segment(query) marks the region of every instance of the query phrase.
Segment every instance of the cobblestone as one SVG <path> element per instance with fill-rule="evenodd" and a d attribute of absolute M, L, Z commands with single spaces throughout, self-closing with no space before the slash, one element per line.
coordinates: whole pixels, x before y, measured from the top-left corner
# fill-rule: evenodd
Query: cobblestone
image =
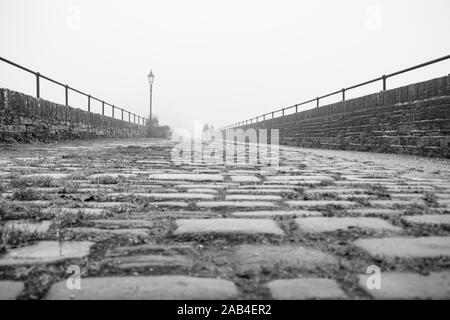
<path fill-rule="evenodd" d="M 121 227 L 142 228 L 150 228 L 154 227 L 155 223 L 151 221 L 145 220 L 133 220 L 129 219 L 125 220 L 112 219 L 108 219 L 106 220 L 92 220 L 91 222 L 97 225 L 104 226 L 117 226 Z"/>
<path fill-rule="evenodd" d="M 79 227 L 75 228 L 71 228 L 67 230 L 77 234 L 81 234 L 89 236 L 102 235 L 113 235 L 126 236 L 130 236 L 135 237 L 133 236 L 144 237 L 148 237 L 148 230 L 142 228 L 126 229 L 108 229 L 92 228 L 83 227 Z"/>
<path fill-rule="evenodd" d="M 144 277 L 117 277 L 89 278 L 83 279 L 83 290 L 69 290 L 66 285 L 66 281 L 64 281 L 54 284 L 45 298 L 49 300 L 100 300 L 167 300 L 223 300 L 235 298 L 239 293 L 234 283 L 226 280 L 218 279 L 199 278 L 183 276 L 150 276 Z M 116 285 L 120 282 L 120 286 Z"/>
<path fill-rule="evenodd" d="M 360 209 L 353 209 L 347 210 L 348 213 L 353 214 L 367 216 L 365 215 L 384 216 L 388 216 L 401 215 L 403 212 L 403 210 L 386 209 L 374 208 L 364 208 Z"/>
<path fill-rule="evenodd" d="M 56 241 L 42 241 L 32 245 L 18 248 L 11 250 L 0 258 L 0 266 L 19 265 L 30 265 L 48 263 L 52 263 L 67 259 L 82 258 L 88 255 L 90 248 L 93 244 L 92 242 L 83 241 L 81 242 L 67 242 L 59 243 Z"/>
<path fill-rule="evenodd" d="M 242 271 L 266 269 L 271 269 L 275 267 L 282 268 L 292 268 L 312 270 L 313 269 L 321 266 L 334 265 L 338 262 L 335 257 L 327 253 L 314 249 L 297 246 L 285 245 L 279 246 L 257 245 L 242 245 L 237 247 L 232 258 L 240 263 L 238 269 Z"/>
<path fill-rule="evenodd" d="M 209 208 L 234 208 L 238 207 L 245 208 L 267 208 L 276 207 L 276 204 L 266 201 L 219 201 L 211 202 L 201 201 L 196 203 L 198 207 Z"/>
<path fill-rule="evenodd" d="M 246 200 L 273 201 L 277 201 L 282 200 L 282 197 L 278 196 L 270 195 L 227 195 L 225 199 L 226 200 Z"/>
<path fill-rule="evenodd" d="M 17 230 L 22 232 L 35 233 L 44 233 L 48 231 L 52 223 L 52 221 L 33 222 L 25 221 L 8 221 L 3 225 L 8 229 L 13 230 Z"/>
<path fill-rule="evenodd" d="M 432 258 L 450 256 L 450 237 L 436 237 L 399 238 L 392 237 L 390 238 L 368 239 L 361 239 L 356 241 L 355 245 L 366 251 L 373 256 L 379 256 L 391 258 L 397 257 L 404 258 Z"/>
<path fill-rule="evenodd" d="M 401 232 L 402 228 L 394 226 L 384 220 L 379 218 L 349 217 L 332 218 L 324 217 L 312 217 L 310 218 L 298 218 L 294 220 L 302 231 L 314 233 L 319 232 L 327 232 L 339 230 L 350 230 L 354 228 L 367 229 L 371 230 Z"/>
<path fill-rule="evenodd" d="M 360 287 L 376 299 L 380 299 L 384 300 L 391 299 L 443 299 L 447 300 L 450 299 L 450 272 L 432 272 L 427 275 L 422 275 L 414 273 L 387 272 L 383 272 L 381 278 L 380 289 L 367 290 L 367 280 L 369 276 L 365 275 L 359 275 L 359 281 Z"/>
<path fill-rule="evenodd" d="M 155 174 L 149 176 L 150 181 L 151 180 L 171 180 L 192 181 L 222 181 L 224 180 L 223 176 L 215 174 Z"/>
<path fill-rule="evenodd" d="M 214 199 L 215 196 L 210 194 L 190 193 L 150 193 L 148 194 L 138 193 L 134 196 L 141 197 L 157 199 L 171 199 L 192 200 L 210 200 Z"/>
<path fill-rule="evenodd" d="M 277 280 L 272 281 L 267 284 L 273 298 L 283 300 L 295 300 L 318 299 L 325 299 L 329 300 L 342 299 L 347 299 L 346 295 L 335 281 L 331 279 L 311 278 L 302 278 L 298 279 Z"/>
<path fill-rule="evenodd" d="M 243 175 L 245 176 L 232 176 L 231 179 L 233 182 L 246 183 L 255 183 L 260 182 L 260 179 L 254 176 L 247 176 Z"/>
<path fill-rule="evenodd" d="M 423 206 L 426 204 L 421 200 L 419 200 L 415 199 L 417 200 L 370 200 L 369 203 L 370 205 L 374 206 L 390 208 L 393 208 L 401 206 Z"/>
<path fill-rule="evenodd" d="M 104 140 L 55 143 L 50 146 L 13 144 L 0 154 L 0 215 L 0 275 L 0 293 L 12 299 L 151 299 L 268 299 L 381 299 L 386 298 L 449 299 L 447 282 L 450 256 L 450 160 L 401 156 L 393 164 L 391 155 L 331 150 L 306 149 L 280 146 L 280 163 L 276 168 L 263 163 L 177 163 L 170 161 L 173 142 L 153 139 Z M 67 267 L 72 264 L 83 266 L 82 290 L 67 290 Z M 374 263 L 381 268 L 381 290 L 369 290 L 363 285 L 367 279 L 366 268 Z M 18 186 L 25 181 L 28 187 L 25 192 Z M 5 287 L 8 281 L 15 281 L 12 288 Z"/>
<path fill-rule="evenodd" d="M 444 214 L 440 215 L 436 214 L 437 215 L 429 215 L 411 216 L 407 216 L 403 218 L 404 221 L 412 223 L 424 224 L 445 225 L 450 225 L 450 215 L 448 214 Z"/>
<path fill-rule="evenodd" d="M 184 208 L 188 206 L 188 204 L 187 202 L 177 201 L 160 201 L 158 202 L 152 202 L 146 203 L 150 206 L 159 207 L 175 207 Z"/>
<path fill-rule="evenodd" d="M 15 300 L 19 294 L 23 291 L 24 287 L 23 283 L 19 281 L 14 281 L 0 280 L 0 301 L 7 300 Z"/>
<path fill-rule="evenodd" d="M 322 207 L 330 205 L 343 208 L 346 208 L 358 206 L 358 203 L 349 201 L 337 200 L 320 200 L 316 201 L 310 200 L 303 201 L 305 200 L 300 200 L 298 201 L 286 201 L 287 204 L 292 207 Z"/>
<path fill-rule="evenodd" d="M 249 211 L 233 212 L 232 214 L 237 217 L 266 217 L 287 216 L 295 217 L 304 216 L 318 216 L 322 215 L 322 213 L 317 211 L 297 210 L 294 210 L 290 211 Z"/>
<path fill-rule="evenodd" d="M 194 264 L 190 260 L 185 257 L 178 255 L 171 256 L 161 255 L 153 255 L 146 255 L 128 256 L 120 257 L 112 259 L 105 260 L 105 262 L 113 264 L 116 268 L 123 269 L 150 268 L 148 267 L 163 267 L 167 268 L 172 267 L 182 267 L 189 268 Z"/>
<path fill-rule="evenodd" d="M 252 234 L 262 234 L 283 235 L 283 232 L 274 221 L 266 219 L 227 219 L 184 219 L 176 221 L 177 227 L 174 233 L 175 235 L 196 234 L 208 233 L 217 234 L 231 234 L 235 233 Z"/>

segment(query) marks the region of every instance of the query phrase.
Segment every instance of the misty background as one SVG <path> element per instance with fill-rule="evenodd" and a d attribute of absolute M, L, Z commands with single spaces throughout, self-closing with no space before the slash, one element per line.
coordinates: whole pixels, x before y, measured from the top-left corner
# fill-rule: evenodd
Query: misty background
<path fill-rule="evenodd" d="M 85 1 L 47 0 L 0 0 L 0 56 L 23 65 L 61 82 L 142 116 L 149 115 L 149 86 L 147 76 L 151 68 L 155 76 L 153 91 L 153 112 L 159 116 L 160 123 L 169 125 L 174 129 L 192 130 L 194 121 L 202 121 L 219 127 L 304 101 L 339 89 L 442 56 L 450 53 L 449 29 L 450 0 L 412 0 L 378 1 L 356 0 L 299 1 L 189 0 L 128 1 L 106 0 Z M 0 86 L 35 95 L 35 77 L 0 61 Z M 450 62 L 446 61 L 388 80 L 387 89 L 450 74 Z M 41 80 L 41 97 L 64 105 L 64 89 Z M 381 82 L 345 93 L 348 99 L 381 90 Z M 71 92 L 69 100 L 71 106 L 87 109 L 87 99 Z M 92 111 L 101 113 L 101 104 L 92 102 Z M 323 100 L 320 105 L 340 100 L 340 96 Z"/>

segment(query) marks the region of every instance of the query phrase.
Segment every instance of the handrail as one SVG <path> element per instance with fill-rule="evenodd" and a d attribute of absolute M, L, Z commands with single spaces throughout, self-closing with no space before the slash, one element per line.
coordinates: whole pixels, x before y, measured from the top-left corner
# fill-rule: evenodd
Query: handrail
<path fill-rule="evenodd" d="M 360 83 L 325 95 L 321 96 L 290 106 L 266 113 L 253 118 L 242 121 L 220 128 L 219 130 L 230 128 L 238 127 L 242 125 L 248 124 L 248 122 L 252 123 L 255 118 L 258 123 L 258 119 L 261 117 L 266 121 L 266 116 L 271 114 L 273 120 L 275 113 L 282 112 L 282 116 L 284 116 L 285 111 L 294 108 L 296 109 L 295 113 L 298 113 L 298 107 L 302 105 L 316 101 L 316 108 L 320 107 L 320 99 L 326 98 L 338 94 L 342 94 L 342 101 L 345 101 L 345 93 L 350 90 L 370 84 L 381 80 L 383 84 L 383 91 L 386 91 L 387 85 L 387 79 L 410 71 L 414 70 L 449 59 L 450 59 L 450 54 L 442 57 L 432 60 L 398 71 L 389 74 L 383 75 L 377 78 Z"/>
<path fill-rule="evenodd" d="M 114 118 L 114 108 L 122 112 L 122 120 L 125 121 L 136 124 L 136 119 L 138 125 L 145 125 L 149 120 L 145 118 L 121 108 L 115 106 L 91 95 L 85 93 L 66 84 L 64 84 L 47 76 L 41 74 L 23 66 L 9 60 L 0 56 L 0 60 L 15 67 L 32 74 L 36 76 L 36 97 L 40 99 L 40 80 L 41 78 L 63 87 L 64 87 L 65 91 L 65 105 L 69 107 L 69 90 L 77 93 L 83 95 L 88 98 L 88 112 L 91 112 L 90 105 L 91 99 L 102 103 L 102 115 L 106 117 L 104 106 L 106 105 L 111 107 L 112 117 L 110 118 Z M 124 120 L 124 112 L 128 113 L 128 120 Z M 135 119 L 131 122 L 131 116 Z"/>

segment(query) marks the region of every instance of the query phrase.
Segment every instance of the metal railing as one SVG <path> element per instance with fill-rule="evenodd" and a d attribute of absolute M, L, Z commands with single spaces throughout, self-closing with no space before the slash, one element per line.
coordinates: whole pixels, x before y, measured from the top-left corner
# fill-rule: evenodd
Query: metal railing
<path fill-rule="evenodd" d="M 382 81 L 383 91 L 386 91 L 387 87 L 387 79 L 395 76 L 401 74 L 433 64 L 449 59 L 450 59 L 450 55 L 447 55 L 418 65 L 395 72 L 389 74 L 383 75 L 377 78 L 342 89 L 334 92 L 305 101 L 295 105 L 279 109 L 244 121 L 237 122 L 231 125 L 220 128 L 220 130 L 237 127 L 249 124 L 252 124 L 255 119 L 257 124 L 260 117 L 264 121 L 266 120 L 266 116 L 271 115 L 271 119 L 274 119 L 275 113 L 282 112 L 281 116 L 285 116 L 285 111 L 295 108 L 295 113 L 298 113 L 298 107 L 316 101 L 316 108 L 320 107 L 320 99 L 326 98 L 338 94 L 342 94 L 342 101 L 345 101 L 345 95 L 347 91 L 373 83 L 378 81 Z"/>
<path fill-rule="evenodd" d="M 64 84 L 51 78 L 34 71 L 30 69 L 13 62 L 0 56 L 0 60 L 8 64 L 18 68 L 32 74 L 36 76 L 36 97 L 40 99 L 40 83 L 41 79 L 44 79 L 60 86 L 64 88 L 65 92 L 65 105 L 69 107 L 69 92 L 70 90 L 84 96 L 88 99 L 87 104 L 88 112 L 91 112 L 91 100 L 99 101 L 102 105 L 102 115 L 105 116 L 105 106 L 111 106 L 111 118 L 115 119 L 115 110 L 121 111 L 121 120 L 130 122 L 135 124 L 142 125 L 146 125 L 147 119 L 116 106 L 99 99 L 89 94 L 87 94 L 66 84 Z M 128 119 L 123 118 L 125 113 L 129 114 L 128 115 Z M 133 116 L 133 121 L 131 119 Z"/>

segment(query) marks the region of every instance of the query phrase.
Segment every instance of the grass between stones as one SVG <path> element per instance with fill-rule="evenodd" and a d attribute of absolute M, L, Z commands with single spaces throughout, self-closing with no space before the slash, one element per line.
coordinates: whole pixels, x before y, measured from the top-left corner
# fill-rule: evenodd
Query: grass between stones
<path fill-rule="evenodd" d="M 108 207 L 105 213 L 95 216 L 78 212 L 63 213 L 56 210 L 62 206 L 73 209 L 88 207 L 95 203 L 107 201 L 101 185 L 114 188 L 114 192 L 133 192 L 133 180 L 106 176 L 92 182 L 88 176 L 112 171 L 117 172 L 123 169 L 152 170 L 159 174 L 168 170 L 193 173 L 201 168 L 190 166 L 169 166 L 165 164 L 170 158 L 170 147 L 164 144 L 146 147 L 130 146 L 99 150 L 94 157 L 88 154 L 93 151 L 63 151 L 57 152 L 61 159 L 81 167 L 91 168 L 73 172 L 65 179 L 57 181 L 38 176 L 24 180 L 17 176 L 12 176 L 11 180 L 0 184 L 0 192 L 14 188 L 13 198 L 17 202 L 6 201 L 0 204 L 0 216 L 2 220 L 26 219 L 31 221 L 52 220 L 54 225 L 48 232 L 40 234 L 1 231 L 3 248 L 18 247 L 34 243 L 39 240 L 74 241 L 91 241 L 95 244 L 86 258 L 66 260 L 52 264 L 0 268 L 0 279 L 25 281 L 25 288 L 19 299 L 42 299 L 52 284 L 68 279 L 67 267 L 74 264 L 81 267 L 82 279 L 88 277 L 154 275 L 182 275 L 213 278 L 218 277 L 232 281 L 238 286 L 241 294 L 239 298 L 250 299 L 271 299 L 265 284 L 269 281 L 302 277 L 334 278 L 350 298 L 369 299 L 369 295 L 358 286 L 358 274 L 366 274 L 367 266 L 376 265 L 383 271 L 410 271 L 425 274 L 431 271 L 449 270 L 450 259 L 445 257 L 429 259 L 385 259 L 375 258 L 353 245 L 355 239 L 389 237 L 392 233 L 363 230 L 358 228 L 313 234 L 306 233 L 299 229 L 291 216 L 280 216 L 272 217 L 284 232 L 285 236 L 252 235 L 234 234 L 177 236 L 173 234 L 176 219 L 203 218 L 233 218 L 233 211 L 254 211 L 256 208 L 198 208 L 193 200 L 185 201 L 189 206 L 182 208 L 156 206 L 148 199 L 126 196 L 116 200 L 132 203 L 135 207 L 126 206 Z M 269 264 L 245 270 L 241 268 L 243 262 L 235 259 L 235 251 L 240 245 L 253 246 L 292 246 L 317 250 L 336 257 L 336 264 L 320 264 L 312 268 L 306 265 L 298 266 L 274 260 Z M 283 201 L 276 202 L 278 206 L 269 210 L 294 210 L 283 203 L 287 200 L 335 200 L 339 194 L 333 192 L 310 196 L 304 191 L 328 187 L 342 187 L 337 182 L 346 182 L 344 174 L 328 168 L 313 174 L 329 174 L 335 181 L 293 184 L 294 192 L 281 193 Z M 152 225 L 147 227 L 148 236 L 138 236 L 72 232 L 71 228 L 88 228 L 117 229 L 117 226 L 96 225 L 93 219 L 119 219 L 139 219 L 150 221 Z M 169 257 L 180 255 L 192 261 L 192 265 L 143 265 L 124 269 L 109 260 L 113 257 L 149 255 L 156 254 Z M 399 215 L 384 214 L 382 218 L 393 224 L 402 228 L 406 236 L 450 235 L 450 227 L 443 225 L 427 225 L 404 222 Z M 430 193 L 424 196 L 426 206 L 393 206 L 394 210 L 401 209 L 402 215 L 417 215 L 431 212 L 436 203 L 436 198 Z M 369 185 L 355 182 L 351 188 L 364 188 L 369 195 L 373 195 L 379 200 L 391 200 L 389 193 L 384 185 Z M 330 204 L 323 207 L 312 207 L 307 210 L 319 211 L 326 217 L 339 217 L 358 216 L 343 208 Z M 53 199 L 48 211 L 29 205 L 18 205 L 23 200 L 48 199 Z M 139 184 L 155 186 L 164 190 L 185 182 L 150 182 L 139 176 Z M 33 188 L 44 188 L 59 187 L 58 193 L 44 196 L 33 192 Z M 101 190 L 74 195 L 80 183 Z M 296 162 L 294 169 L 304 169 L 316 163 L 312 160 L 304 161 L 307 165 Z M 226 188 L 220 188 L 215 201 L 223 201 L 226 195 Z M 361 207 L 368 207 L 368 202 L 364 199 L 354 198 Z M 263 181 L 259 184 L 245 184 L 256 188 L 264 183 L 265 175 L 255 174 Z M 368 174 L 360 176 L 374 179 L 382 177 Z M 22 150 L 10 149 L 15 154 L 27 154 Z M 231 177 L 225 176 L 224 183 L 231 183 Z M 220 172 L 235 169 L 219 167 Z M 121 247 L 132 248 L 119 252 Z M 33 164 L 39 167 L 42 163 L 38 162 Z M 152 161 L 147 161 L 151 155 Z"/>

